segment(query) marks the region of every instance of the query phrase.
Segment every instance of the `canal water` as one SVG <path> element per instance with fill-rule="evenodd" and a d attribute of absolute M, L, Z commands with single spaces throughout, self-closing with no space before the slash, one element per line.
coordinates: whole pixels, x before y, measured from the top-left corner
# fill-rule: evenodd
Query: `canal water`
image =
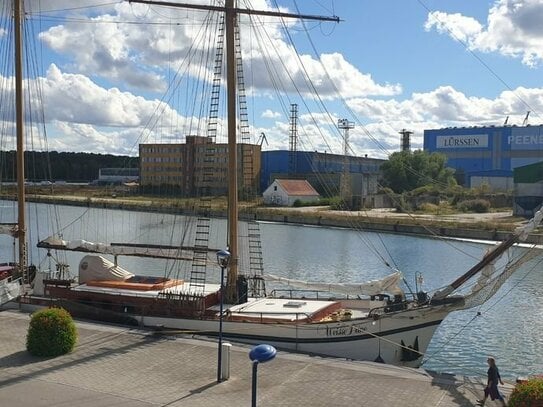
<path fill-rule="evenodd" d="M 402 271 L 407 282 L 413 291 L 420 282 L 419 275 L 423 276 L 422 289 L 429 291 L 445 286 L 471 267 L 490 245 L 482 243 L 365 232 L 336 228 L 290 225 L 261 222 L 260 227 L 265 272 L 294 279 L 333 282 L 361 282 L 382 277 L 392 271 L 384 262 Z M 543 374 L 543 251 L 542 256 L 527 264 L 507 281 L 497 294 L 481 307 L 450 314 L 437 330 L 425 357 L 423 367 L 435 371 L 471 376 L 486 376 L 486 356 L 495 356 L 503 376 L 512 379 L 522 375 Z M 150 213 L 40 204 L 28 204 L 28 221 L 31 261 L 43 268 L 54 265 L 53 258 L 35 247 L 37 241 L 60 229 L 65 240 L 82 239 L 97 242 L 118 242 L 168 244 L 183 241 L 187 245 L 194 244 L 195 221 L 189 217 Z M 179 265 L 166 261 L 126 257 L 120 260 L 121 266 L 135 273 L 153 275 L 178 274 L 183 278 L 190 270 L 190 262 Z M 224 248 L 226 240 L 226 222 L 221 219 L 212 219 L 209 247 Z M 13 260 L 14 254 L 13 239 L 0 235 L 0 261 Z M 0 200 L 0 223 L 13 222 L 16 217 L 13 203 Z M 67 252 L 62 260 L 71 265 L 72 273 L 77 274 L 77 266 L 82 254 Z M 211 272 L 210 281 L 219 280 L 219 267 L 215 273 Z M 247 226 L 241 225 L 240 234 L 247 235 Z M 242 258 L 242 269 L 246 260 Z"/>

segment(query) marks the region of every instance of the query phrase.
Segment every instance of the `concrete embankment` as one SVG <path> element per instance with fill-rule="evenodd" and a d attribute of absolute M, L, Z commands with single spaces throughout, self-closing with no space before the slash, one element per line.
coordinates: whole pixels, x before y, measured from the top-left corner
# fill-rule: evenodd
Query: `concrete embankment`
<path fill-rule="evenodd" d="M 321 208 L 266 208 L 241 206 L 239 217 L 243 220 L 255 220 L 304 225 L 350 228 L 369 231 L 426 236 L 445 236 L 454 238 L 499 241 L 507 239 L 515 228 L 523 223 L 523 219 L 513 218 L 510 212 L 505 212 L 490 214 L 470 214 L 469 218 L 465 214 L 451 215 L 410 215 L 380 210 L 373 210 L 354 212 L 340 211 L 332 211 Z M 119 198 L 94 198 L 75 196 L 67 196 L 27 195 L 27 200 L 35 202 L 113 209 L 191 215 L 201 214 L 196 205 L 188 203 L 180 204 L 172 204 L 158 203 L 151 200 L 131 200 Z M 543 231 L 540 227 L 538 232 L 531 234 L 525 243 L 543 244 Z M 207 215 L 214 217 L 226 217 L 226 209 L 213 208 Z"/>

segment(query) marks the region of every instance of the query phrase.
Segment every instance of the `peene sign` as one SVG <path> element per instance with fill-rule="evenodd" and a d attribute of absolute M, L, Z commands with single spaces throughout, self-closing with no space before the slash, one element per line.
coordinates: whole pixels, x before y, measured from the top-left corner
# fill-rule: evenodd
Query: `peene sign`
<path fill-rule="evenodd" d="M 437 136 L 436 141 L 436 148 L 484 148 L 488 147 L 488 134 L 480 134 L 478 135 L 461 135 L 441 136 Z"/>
<path fill-rule="evenodd" d="M 525 135 L 521 134 L 519 135 L 513 135 L 508 137 L 508 143 L 511 145 L 543 145 L 543 134 L 539 134 Z"/>

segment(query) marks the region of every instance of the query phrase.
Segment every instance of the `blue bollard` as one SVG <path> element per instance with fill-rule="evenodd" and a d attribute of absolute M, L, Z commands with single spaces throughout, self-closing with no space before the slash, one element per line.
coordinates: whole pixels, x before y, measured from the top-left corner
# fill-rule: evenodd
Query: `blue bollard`
<path fill-rule="evenodd" d="M 267 362 L 275 358 L 277 351 L 272 345 L 262 344 L 257 346 L 253 347 L 249 354 L 249 357 L 253 363 L 253 367 L 252 388 L 252 402 L 251 406 L 256 407 L 257 380 L 257 367 L 259 363 Z"/>

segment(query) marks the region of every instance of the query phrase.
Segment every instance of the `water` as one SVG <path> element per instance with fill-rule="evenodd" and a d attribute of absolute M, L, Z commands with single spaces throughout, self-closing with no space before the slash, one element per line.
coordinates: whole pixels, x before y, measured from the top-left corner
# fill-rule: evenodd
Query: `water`
<path fill-rule="evenodd" d="M 379 278 L 391 272 L 375 254 L 379 253 L 391 264 L 403 272 L 407 281 L 414 291 L 417 272 L 424 276 L 423 288 L 427 290 L 444 286 L 472 266 L 489 246 L 481 244 L 386 234 L 363 233 L 342 229 L 277 224 L 264 222 L 260 224 L 265 269 L 267 273 L 298 279 L 337 282 L 353 282 Z M 533 261 L 511 277 L 494 297 L 481 307 L 450 314 L 438 329 L 427 352 L 424 367 L 432 370 L 469 376 L 486 376 L 486 355 L 495 355 L 503 377 L 513 378 L 543 373 L 543 308 L 540 303 L 543 293 L 542 257 Z M 186 236 L 185 244 L 193 245 L 194 226 L 190 218 L 162 214 L 37 204 L 29 204 L 29 217 L 30 259 L 42 267 L 54 264 L 51 258 L 35 248 L 35 242 L 61 227 L 64 239 L 83 239 L 98 242 L 128 242 L 169 244 Z M 182 276 L 190 271 L 190 264 L 179 265 L 170 261 L 126 257 L 120 260 L 123 267 L 141 274 L 155 275 L 174 274 Z M 224 248 L 226 240 L 226 221 L 212 220 L 210 247 Z M 0 260 L 13 260 L 13 239 L 0 235 Z M 13 203 L 0 201 L 0 222 L 14 222 L 16 210 Z M 83 254 L 67 252 L 64 260 L 72 265 L 72 272 L 77 273 L 77 264 Z M 217 266 L 217 273 L 209 279 L 218 281 L 219 271 Z M 55 218 L 54 214 L 58 215 L 58 225 L 50 220 Z M 242 225 L 240 234 L 247 233 Z"/>

